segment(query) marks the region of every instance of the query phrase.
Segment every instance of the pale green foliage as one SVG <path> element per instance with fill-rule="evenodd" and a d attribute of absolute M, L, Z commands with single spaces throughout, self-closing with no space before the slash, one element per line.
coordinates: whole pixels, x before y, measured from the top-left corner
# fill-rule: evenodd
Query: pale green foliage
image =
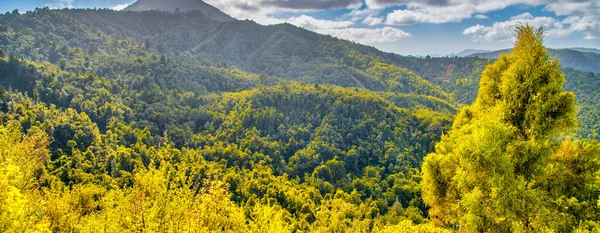
<path fill-rule="evenodd" d="M 598 182 L 594 179 L 600 167 L 598 160 L 600 152 L 597 142 L 557 142 L 560 134 L 570 129 L 576 124 L 575 120 L 574 94 L 561 91 L 565 79 L 559 70 L 558 61 L 551 60 L 542 44 L 543 30 L 525 26 L 518 26 L 514 52 L 503 56 L 483 72 L 479 94 L 475 103 L 462 109 L 457 117 L 451 130 L 436 147 L 436 152 L 428 155 L 424 160 L 422 185 L 424 201 L 431 207 L 430 214 L 435 222 L 455 228 L 462 232 L 478 232 L 571 231 L 593 227 L 593 222 L 600 219 L 598 208 L 592 204 L 598 201 Z"/>

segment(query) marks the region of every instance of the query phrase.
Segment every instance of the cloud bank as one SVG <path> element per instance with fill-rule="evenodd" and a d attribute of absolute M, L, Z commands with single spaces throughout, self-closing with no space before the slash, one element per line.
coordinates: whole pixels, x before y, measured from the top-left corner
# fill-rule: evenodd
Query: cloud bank
<path fill-rule="evenodd" d="M 468 19 L 488 19 L 488 13 L 516 5 L 535 6 L 543 6 L 544 11 L 552 12 L 557 17 L 536 17 L 530 14 L 516 16 L 508 20 L 485 25 L 477 24 L 464 29 L 463 34 L 469 36 L 478 41 L 507 40 L 512 37 L 511 25 L 527 23 L 536 26 L 544 26 L 547 30 L 549 36 L 564 36 L 577 32 L 583 33 L 586 39 L 600 39 L 600 1 L 594 0 L 363 0 L 215 0 L 205 0 L 210 4 L 214 5 L 232 16 L 242 19 L 251 19 L 263 24 L 272 24 L 286 22 L 309 29 L 334 35 L 342 38 L 360 41 L 395 41 L 408 37 L 399 35 L 411 35 L 398 28 L 405 25 L 420 24 L 433 24 L 456 23 Z M 351 11 L 339 19 L 317 19 L 304 13 L 345 9 Z M 380 40 L 368 39 L 368 35 L 360 36 L 356 33 L 374 33 L 385 38 Z M 286 12 L 301 13 L 301 16 L 284 18 L 276 16 Z M 398 33 L 382 33 L 393 31 Z"/>
<path fill-rule="evenodd" d="M 55 9 L 73 8 L 73 4 L 74 0 L 57 0 L 53 3 L 49 4 L 46 5 L 49 7 Z"/>

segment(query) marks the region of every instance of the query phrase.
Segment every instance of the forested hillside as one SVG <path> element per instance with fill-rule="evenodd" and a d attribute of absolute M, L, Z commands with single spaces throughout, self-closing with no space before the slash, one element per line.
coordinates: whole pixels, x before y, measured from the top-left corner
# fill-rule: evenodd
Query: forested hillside
<path fill-rule="evenodd" d="M 179 12 L 118 12 L 110 10 L 52 10 L 44 8 L 23 14 L 16 11 L 0 16 L 0 198 L 0 231 L 107 232 L 181 232 L 189 231 L 212 232 L 452 232 L 464 224 L 458 220 L 438 219 L 440 208 L 422 184 L 424 178 L 438 177 L 421 171 L 423 160 L 430 153 L 442 154 L 459 124 L 453 118 L 464 119 L 466 110 L 458 110 L 476 99 L 482 73 L 490 75 L 489 61 L 477 58 L 416 58 L 384 53 L 373 48 L 319 34 L 287 24 L 263 26 L 250 21 L 217 21 L 199 11 Z M 592 229 L 598 219 L 597 144 L 591 142 L 580 145 L 584 153 L 566 145 L 563 154 L 571 159 L 553 161 L 557 167 L 564 166 L 574 170 L 573 177 L 585 176 L 586 195 L 553 196 L 542 201 L 568 202 L 576 219 L 553 230 Z M 597 74 L 565 69 L 566 89 L 575 92 L 581 113 L 579 133 L 545 138 L 541 149 L 549 153 L 558 147 L 551 139 L 598 137 Z M 554 86 L 551 95 L 562 91 L 561 75 L 552 72 Z M 576 106 L 568 105 L 569 120 L 564 127 L 574 127 Z M 534 226 L 514 220 L 528 229 L 541 230 Z M 551 187 L 555 179 L 546 179 L 543 187 Z M 522 166 L 539 161 L 521 160 Z M 549 103 L 552 109 L 565 107 Z M 473 142 L 478 138 L 457 138 Z M 451 176 L 443 171 L 439 177 Z M 578 193 L 578 186 L 569 191 Z"/>
<path fill-rule="evenodd" d="M 444 93 L 420 77 L 431 78 L 444 75 L 452 65 L 471 72 L 472 61 L 478 59 L 457 60 L 445 59 L 429 62 L 424 59 L 410 58 L 381 52 L 373 48 L 319 34 L 287 24 L 264 26 L 248 21 L 219 22 L 210 20 L 199 12 L 174 13 L 158 12 L 117 12 L 106 10 L 73 10 L 51 11 L 47 9 L 40 9 L 34 12 L 16 17 L 9 15 L 1 19 L 0 24 L 5 25 L 6 30 L 2 35 L 1 44 L 9 54 L 18 54 L 36 62 L 48 61 L 58 64 L 62 58 L 67 69 L 88 71 L 104 76 L 120 75 L 123 70 L 114 70 L 124 61 L 118 59 L 133 62 L 148 53 L 156 54 L 154 59 L 164 58 L 195 65 L 226 67 L 230 66 L 250 72 L 310 83 L 327 83 L 347 87 L 358 87 L 376 91 L 413 92 L 419 94 L 429 94 L 445 98 Z M 423 69 L 423 63 L 430 64 Z M 32 51 L 31 45 L 38 49 Z M 11 30 L 18 27 L 23 30 Z"/>
<path fill-rule="evenodd" d="M 261 87 L 237 93 L 204 95 L 173 89 L 165 93 L 158 88 L 135 92 L 126 85 L 90 74 L 74 74 L 48 63 L 39 64 L 4 55 L 1 61 L 2 84 L 10 89 L 2 94 L 2 118 L 10 132 L 37 132 L 49 141 L 31 149 L 48 151 L 40 154 L 40 166 L 45 165 L 35 177 L 46 192 L 57 192 L 53 188 L 78 190 L 87 194 L 73 193 L 73 198 L 85 198 L 78 195 L 92 195 L 81 205 L 92 205 L 85 208 L 102 208 L 96 197 L 107 195 L 127 195 L 129 188 L 136 188 L 139 182 L 167 182 L 161 185 L 173 186 L 160 195 L 182 195 L 183 189 L 193 188 L 191 193 L 208 191 L 203 185 L 222 184 L 216 195 L 230 195 L 235 204 L 248 207 L 235 209 L 240 216 L 259 205 L 276 205 L 276 212 L 287 217 L 276 224 L 289 223 L 289 229 L 314 229 L 330 226 L 318 218 L 341 218 L 332 208 L 346 208 L 356 221 L 342 223 L 334 229 L 370 229 L 376 218 L 379 224 L 395 223 L 407 218 L 423 223 L 425 208 L 419 196 L 419 166 L 423 156 L 432 149 L 442 131 L 447 130 L 455 109 L 445 101 L 430 97 L 389 93 L 379 94 L 330 86 L 284 83 L 269 87 Z M 52 230 L 65 231 L 95 226 L 69 219 L 87 215 L 84 211 L 55 219 L 51 217 L 31 220 L 34 225 L 61 223 L 65 226 L 53 226 Z M 168 173 L 172 169 L 186 175 L 173 181 Z M 68 209 L 49 210 L 42 206 L 39 210 L 49 215 Z M 113 188 L 124 188 L 126 193 L 112 193 Z M 70 202 L 69 196 L 65 196 L 59 201 Z M 7 230 L 18 226 L 6 223 Z M 149 203 L 148 209 L 161 207 Z M 22 140 L 23 135 L 10 140 Z M 383 216 L 405 216 L 400 218 Z"/>

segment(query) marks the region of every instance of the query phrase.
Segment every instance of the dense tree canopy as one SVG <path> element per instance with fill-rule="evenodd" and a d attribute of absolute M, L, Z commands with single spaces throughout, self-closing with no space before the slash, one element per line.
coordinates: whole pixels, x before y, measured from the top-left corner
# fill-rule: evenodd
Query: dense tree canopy
<path fill-rule="evenodd" d="M 442 131 L 447 130 L 455 110 L 450 104 L 434 97 L 391 93 L 380 94 L 325 85 L 311 85 L 287 83 L 240 92 L 206 96 L 191 92 L 153 90 L 153 97 L 145 97 L 146 92 L 136 93 L 125 85 L 89 74 L 79 74 L 61 70 L 53 64 L 40 64 L 5 55 L 0 61 L 1 72 L 21 76 L 5 75 L 2 80 L 7 90 L 2 92 L 2 122 L 13 131 L 22 134 L 10 134 L 7 146 L 18 146 L 23 133 L 51 140 L 28 139 L 23 143 L 45 152 L 37 171 L 23 170 L 13 172 L 31 175 L 31 186 L 20 189 L 31 200 L 22 208 L 36 210 L 11 217 L 32 219 L 22 227 L 66 231 L 88 229 L 115 231 L 126 229 L 167 230 L 179 231 L 187 229 L 177 225 L 191 220 L 199 224 L 185 227 L 242 231 L 263 227 L 278 229 L 315 231 L 340 230 L 384 230 L 384 226 L 402 223 L 402 227 L 416 227 L 412 223 L 423 223 L 426 210 L 420 198 L 418 167 L 423 156 L 432 149 Z M 232 215 L 206 216 L 211 222 L 188 211 L 197 208 L 208 215 L 223 208 Z M 35 84 L 12 89 L 20 80 L 29 79 Z M 4 155 L 27 158 L 9 148 Z M 40 199 L 51 200 L 54 205 L 36 206 Z M 165 225 L 165 219 L 179 218 L 170 226 Z M 282 216 L 280 220 L 270 221 L 272 215 Z M 6 229 L 21 229 L 14 225 L 8 225 Z M 393 103 L 412 108 L 403 110 Z M 38 140 L 40 144 L 31 144 L 31 140 Z"/>

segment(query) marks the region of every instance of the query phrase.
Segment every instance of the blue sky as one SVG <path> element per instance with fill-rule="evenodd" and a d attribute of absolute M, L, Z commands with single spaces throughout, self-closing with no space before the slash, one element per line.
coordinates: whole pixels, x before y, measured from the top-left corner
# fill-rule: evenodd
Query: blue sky
<path fill-rule="evenodd" d="M 511 47 L 513 33 L 510 26 L 517 24 L 529 24 L 546 28 L 546 46 L 554 48 L 579 47 L 600 48 L 600 0 L 206 0 L 206 2 L 239 19 L 250 19 L 263 24 L 272 24 L 286 22 L 318 32 L 374 46 L 382 50 L 407 55 L 447 54 L 468 49 L 480 49 L 493 50 Z M 64 8 L 103 8 L 122 9 L 134 0 L 0 0 L 0 12 L 6 12 L 15 9 L 25 12 L 39 7 Z"/>

